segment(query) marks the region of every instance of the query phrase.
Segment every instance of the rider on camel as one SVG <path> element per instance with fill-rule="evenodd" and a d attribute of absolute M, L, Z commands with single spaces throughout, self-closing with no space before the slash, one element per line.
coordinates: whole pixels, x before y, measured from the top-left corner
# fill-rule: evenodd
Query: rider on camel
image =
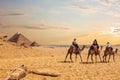
<path fill-rule="evenodd" d="M 75 37 L 72 43 L 72 44 L 75 48 L 76 51 L 79 47 L 76 41 L 76 39 Z"/>
<path fill-rule="evenodd" d="M 97 49 L 99 49 L 99 46 L 96 39 L 93 41 L 93 43 L 90 48 L 92 51 L 94 48 L 94 46 L 97 46 Z"/>
<path fill-rule="evenodd" d="M 110 51 L 114 50 L 113 49 L 110 43 L 111 42 L 107 42 L 106 46 L 106 50 L 107 48 L 112 50 Z"/>

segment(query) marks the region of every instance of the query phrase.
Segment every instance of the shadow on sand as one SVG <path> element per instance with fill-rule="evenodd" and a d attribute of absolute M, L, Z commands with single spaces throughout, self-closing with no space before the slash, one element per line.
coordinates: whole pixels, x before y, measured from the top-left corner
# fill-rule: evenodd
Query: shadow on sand
<path fill-rule="evenodd" d="M 80 62 L 80 64 L 91 64 L 102 63 L 107 63 L 109 62 L 104 62 L 98 61 L 100 62 Z"/>
<path fill-rule="evenodd" d="M 60 63 L 74 63 L 71 61 L 57 61 Z"/>
<path fill-rule="evenodd" d="M 97 63 L 103 64 L 108 63 L 110 62 L 104 62 L 98 61 L 100 62 L 78 62 L 81 64 L 97 64 L 95 63 L 99 64 Z M 75 62 L 69 61 L 58 61 L 58 63 L 73 63 Z"/>

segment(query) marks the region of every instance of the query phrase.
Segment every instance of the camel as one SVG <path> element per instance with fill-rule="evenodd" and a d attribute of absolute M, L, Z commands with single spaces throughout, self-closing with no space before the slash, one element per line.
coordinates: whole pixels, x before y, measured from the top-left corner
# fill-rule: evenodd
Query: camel
<path fill-rule="evenodd" d="M 90 54 L 91 56 L 92 63 L 93 61 L 94 63 L 93 59 L 93 55 L 95 55 L 95 59 L 97 63 L 97 54 L 99 57 L 101 62 L 100 50 L 96 48 L 98 47 L 97 46 L 93 46 L 93 50 L 91 49 L 89 49 L 87 59 L 87 63 L 89 59 Z"/>
<path fill-rule="evenodd" d="M 70 48 L 69 48 L 65 58 L 64 62 L 66 62 L 67 57 L 70 53 L 70 59 L 73 63 L 72 56 L 73 52 L 75 55 L 75 61 L 77 61 L 77 55 L 79 55 L 82 63 L 82 57 L 80 53 L 84 50 L 85 46 L 84 44 L 81 50 L 79 47 L 79 49 L 74 51 L 74 46 L 72 45 L 71 44 Z"/>
<path fill-rule="evenodd" d="M 111 50 L 110 48 L 106 48 L 104 51 L 103 60 L 103 62 L 106 62 L 106 59 L 109 54 L 108 63 L 110 60 L 111 55 L 113 55 L 113 60 L 115 63 L 115 52 L 117 55 L 118 49 L 116 47 L 115 51 Z"/>

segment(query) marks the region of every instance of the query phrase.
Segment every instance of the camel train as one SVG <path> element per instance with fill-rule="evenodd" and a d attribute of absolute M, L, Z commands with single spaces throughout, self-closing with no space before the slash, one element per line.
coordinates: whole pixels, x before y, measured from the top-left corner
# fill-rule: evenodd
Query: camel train
<path fill-rule="evenodd" d="M 117 47 L 114 52 L 113 49 L 110 43 L 108 41 L 107 43 L 105 51 L 104 49 L 103 60 L 101 59 L 101 55 L 100 55 L 103 48 L 103 46 L 100 46 L 100 49 L 96 39 L 93 41 L 93 43 L 90 47 L 88 51 L 87 62 L 88 63 L 89 58 L 91 55 L 91 59 L 92 63 L 94 63 L 93 56 L 94 54 L 95 56 L 95 62 L 97 62 L 97 56 L 99 56 L 100 62 L 109 62 L 112 55 L 113 56 L 113 60 L 115 63 L 115 53 L 116 55 L 118 51 Z M 79 48 L 78 44 L 76 43 L 76 39 L 74 39 L 72 43 L 72 44 L 68 50 L 66 55 L 65 58 L 64 62 L 66 62 L 66 60 L 68 56 L 69 55 L 70 55 L 70 59 L 72 63 L 73 62 L 72 57 L 73 54 L 75 54 L 75 61 L 77 61 L 77 56 L 78 54 L 81 60 L 81 62 L 83 62 L 81 54 L 82 50 L 83 51 L 86 46 L 84 45 L 81 47 L 83 48 Z M 107 56 L 109 56 L 108 60 L 106 60 L 107 58 Z"/>

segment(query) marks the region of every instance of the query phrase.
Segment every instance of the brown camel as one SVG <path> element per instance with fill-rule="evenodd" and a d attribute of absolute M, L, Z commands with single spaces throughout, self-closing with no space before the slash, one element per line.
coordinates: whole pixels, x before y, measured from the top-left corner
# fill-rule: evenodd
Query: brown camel
<path fill-rule="evenodd" d="M 91 49 L 89 49 L 87 59 L 87 63 L 89 59 L 90 54 L 91 56 L 91 61 L 94 62 L 93 60 L 93 56 L 95 53 L 95 59 L 97 63 L 97 54 L 99 57 L 101 62 L 100 51 L 97 47 L 98 46 L 93 46 L 93 50 Z"/>
<path fill-rule="evenodd" d="M 75 53 L 75 61 L 77 61 L 77 55 L 79 55 L 82 63 L 82 58 L 80 53 L 82 52 L 80 51 L 83 51 L 85 47 L 85 45 L 83 45 L 82 49 L 78 48 L 80 49 L 74 51 L 74 46 L 72 46 L 74 45 L 70 46 L 70 48 L 69 48 L 65 58 L 64 62 L 66 62 L 67 57 L 70 53 L 70 59 L 73 63 L 72 56 L 72 54 Z"/>
<path fill-rule="evenodd" d="M 115 63 L 115 52 L 117 55 L 118 49 L 116 47 L 115 51 L 111 50 L 110 48 L 106 48 L 104 51 L 103 62 L 106 62 L 106 59 L 109 54 L 108 63 L 110 60 L 111 55 L 113 55 L 113 60 Z"/>

